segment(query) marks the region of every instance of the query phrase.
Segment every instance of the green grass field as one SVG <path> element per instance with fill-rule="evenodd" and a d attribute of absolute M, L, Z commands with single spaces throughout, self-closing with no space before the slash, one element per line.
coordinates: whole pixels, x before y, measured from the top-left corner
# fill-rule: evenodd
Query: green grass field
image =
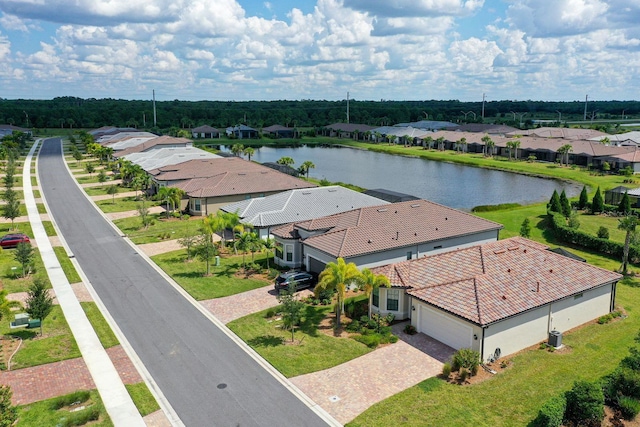
<path fill-rule="evenodd" d="M 112 427 L 113 425 L 102 403 L 99 393 L 95 389 L 87 392 L 78 392 L 70 395 L 57 397 L 26 405 L 19 407 L 19 418 L 16 426 L 19 427 L 77 425 L 86 425 L 91 419 L 95 417 L 95 421 L 90 422 L 91 427 Z M 69 406 L 76 402 L 80 402 L 86 409 L 80 409 L 80 405 Z M 71 409 L 78 409 L 72 413 Z"/>
<path fill-rule="evenodd" d="M 212 261 L 210 268 L 211 276 L 205 276 L 206 270 L 206 263 L 197 259 L 186 263 L 186 250 L 180 250 L 151 257 L 153 261 L 168 274 L 196 300 L 203 300 L 222 297 L 231 295 L 266 286 L 272 283 L 261 279 L 236 277 L 235 273 L 241 268 L 242 256 L 222 257 L 220 267 L 215 267 Z M 264 262 L 265 254 L 256 254 L 256 261 Z M 251 255 L 246 255 L 247 262 L 251 262 Z"/>
<path fill-rule="evenodd" d="M 105 349 L 118 345 L 119 341 L 109 326 L 95 303 L 91 302 L 82 302 L 81 305 L 94 329 L 101 343 Z"/>
<path fill-rule="evenodd" d="M 201 218 L 193 218 L 189 220 L 178 220 L 174 219 L 166 220 L 161 214 L 151 214 L 154 224 L 143 230 L 139 216 L 122 219 L 114 221 L 114 224 L 136 244 L 153 243 L 162 241 L 164 236 L 168 235 L 170 239 L 178 239 L 190 235 L 197 235 L 201 226 Z"/>
<path fill-rule="evenodd" d="M 296 340 L 303 340 L 299 345 L 286 345 L 285 342 L 291 340 L 291 331 L 282 331 L 281 322 L 265 318 L 267 310 L 244 317 L 231 322 L 227 326 L 260 354 L 286 377 L 292 377 L 333 367 L 373 351 L 365 345 L 352 339 L 338 338 L 327 335 L 318 331 L 319 323 L 331 309 L 331 306 L 310 306 L 306 305 L 305 310 L 304 320 L 296 334 Z"/>

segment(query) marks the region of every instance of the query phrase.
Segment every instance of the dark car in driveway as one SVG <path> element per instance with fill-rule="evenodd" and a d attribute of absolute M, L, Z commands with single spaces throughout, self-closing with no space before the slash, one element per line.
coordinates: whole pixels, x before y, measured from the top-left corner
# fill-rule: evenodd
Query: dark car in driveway
<path fill-rule="evenodd" d="M 0 239 L 0 247 L 5 248 L 15 248 L 20 243 L 30 243 L 30 239 L 26 234 L 20 233 L 14 233 L 12 234 L 8 234 Z"/>
<path fill-rule="evenodd" d="M 304 271 L 288 271 L 290 272 L 281 273 L 275 280 L 274 289 L 279 293 L 282 291 L 286 291 L 291 283 L 295 283 L 296 287 L 296 291 L 312 287 L 317 283 L 318 277 L 316 274 Z"/>

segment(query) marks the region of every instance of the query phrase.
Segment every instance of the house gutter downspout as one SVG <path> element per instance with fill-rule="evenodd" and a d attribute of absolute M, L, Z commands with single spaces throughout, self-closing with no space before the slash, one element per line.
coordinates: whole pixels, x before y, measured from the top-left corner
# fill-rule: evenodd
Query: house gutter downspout
<path fill-rule="evenodd" d="M 615 302 L 617 287 L 617 282 L 613 282 L 612 285 L 611 297 L 610 306 L 610 312 L 613 312 L 615 309 Z"/>
<path fill-rule="evenodd" d="M 485 333 L 486 327 L 482 327 L 482 332 L 481 351 L 480 353 L 481 357 L 481 361 L 484 361 L 484 346 L 485 342 L 484 341 L 485 337 Z"/>

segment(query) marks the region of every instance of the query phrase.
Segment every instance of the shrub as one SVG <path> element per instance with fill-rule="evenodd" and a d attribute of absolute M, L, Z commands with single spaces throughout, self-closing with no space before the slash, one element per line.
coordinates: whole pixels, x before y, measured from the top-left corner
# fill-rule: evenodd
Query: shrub
<path fill-rule="evenodd" d="M 99 419 L 101 408 L 99 404 L 94 404 L 88 408 L 81 411 L 76 412 L 72 413 L 63 421 L 62 426 L 67 427 L 72 427 L 81 426 L 85 425 L 91 421 L 94 421 Z"/>
<path fill-rule="evenodd" d="M 615 402 L 619 395 L 623 395 L 635 398 L 640 400 L 640 373 L 632 369 L 625 366 L 621 362 L 621 367 L 617 368 L 613 373 L 606 377 L 606 387 L 603 388 L 607 402 Z"/>
<path fill-rule="evenodd" d="M 472 208 L 472 212 L 490 212 L 502 210 L 508 210 L 516 208 L 521 207 L 521 204 L 515 203 L 503 203 L 505 204 L 489 205 L 482 205 L 476 206 Z"/>
<path fill-rule="evenodd" d="M 360 318 L 364 315 L 368 315 L 368 300 L 365 299 L 361 300 L 349 300 L 345 302 L 345 313 L 349 318 L 354 319 Z"/>
<path fill-rule="evenodd" d="M 459 376 L 460 380 L 464 382 L 467 378 L 469 376 L 469 372 L 464 368 L 461 368 L 459 372 Z"/>
<path fill-rule="evenodd" d="M 377 334 L 373 334 L 369 335 L 363 335 L 355 337 L 355 341 L 356 340 L 366 345 L 367 347 L 372 348 L 376 348 L 380 343 L 380 336 Z"/>
<path fill-rule="evenodd" d="M 618 406 L 622 415 L 624 419 L 628 420 L 632 420 L 636 418 L 636 417 L 640 411 L 640 402 L 633 398 L 625 396 L 621 396 L 618 401 Z"/>
<path fill-rule="evenodd" d="M 316 295 L 318 299 L 323 300 L 327 300 L 331 301 L 335 292 L 334 290 L 324 289 L 318 291 L 317 295 Z M 323 301 L 324 306 L 325 305 L 331 304 L 329 303 L 324 303 Z"/>
<path fill-rule="evenodd" d="M 265 318 L 271 318 L 275 316 L 276 314 L 276 310 L 274 309 L 269 309 L 265 314 Z"/>
<path fill-rule="evenodd" d="M 588 426 L 599 426 L 604 418 L 604 396 L 603 391 L 599 384 L 585 381 L 576 381 L 572 389 L 565 393 L 566 403 L 565 420 L 575 425 Z"/>
<path fill-rule="evenodd" d="M 530 424 L 535 427 L 558 427 L 562 425 L 566 407 L 566 399 L 562 396 L 555 396 L 550 399 L 541 407 L 535 420 Z"/>
<path fill-rule="evenodd" d="M 353 321 L 346 325 L 345 329 L 348 331 L 353 332 L 359 332 L 361 328 L 360 322 L 357 320 L 353 320 Z"/>
<path fill-rule="evenodd" d="M 53 410 L 57 410 L 66 406 L 69 406 L 75 403 L 83 403 L 90 399 L 90 391 L 79 391 L 67 395 L 61 396 L 53 400 L 50 407 Z"/>
<path fill-rule="evenodd" d="M 444 363 L 443 366 L 442 370 L 442 374 L 445 378 L 449 377 L 450 374 L 452 370 L 451 364 L 449 363 Z"/>
<path fill-rule="evenodd" d="M 463 369 L 470 372 L 473 376 L 477 372 L 480 360 L 480 356 L 479 352 L 469 349 L 461 349 L 454 353 L 453 358 L 453 363 L 452 363 L 454 370 Z"/>
<path fill-rule="evenodd" d="M 406 324 L 404 328 L 404 331 L 406 334 L 413 335 L 417 333 L 416 327 L 410 324 Z"/>
<path fill-rule="evenodd" d="M 608 228 L 604 227 L 605 226 L 600 226 L 597 233 L 597 237 L 603 239 L 609 239 L 609 237 L 610 237 Z"/>

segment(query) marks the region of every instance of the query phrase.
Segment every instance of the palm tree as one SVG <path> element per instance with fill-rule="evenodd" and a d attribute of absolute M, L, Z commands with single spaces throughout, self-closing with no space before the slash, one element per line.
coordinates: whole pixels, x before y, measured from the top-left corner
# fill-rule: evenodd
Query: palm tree
<path fill-rule="evenodd" d="M 436 141 L 438 145 L 438 150 L 440 151 L 444 151 L 444 145 L 445 139 L 444 137 L 440 137 L 436 139 Z"/>
<path fill-rule="evenodd" d="M 518 150 L 521 144 L 521 141 L 517 139 L 512 142 L 514 150 L 515 150 L 515 160 L 519 159 L 518 158 Z"/>
<path fill-rule="evenodd" d="M 574 150 L 571 144 L 566 144 L 562 146 L 556 151 L 561 155 L 561 166 L 564 158 L 566 160 L 566 164 L 568 167 L 569 157 L 569 153 Z"/>
<path fill-rule="evenodd" d="M 512 157 L 513 145 L 513 141 L 507 141 L 506 146 L 508 150 L 509 155 L 509 159 L 510 161 Z"/>
<path fill-rule="evenodd" d="M 341 314 L 343 310 L 344 301 L 346 290 L 348 285 L 359 280 L 362 275 L 354 263 L 346 263 L 343 258 L 338 258 L 336 262 L 331 262 L 327 264 L 324 271 L 320 274 L 318 283 L 315 288 L 316 296 L 320 290 L 334 290 L 337 292 L 336 313 L 336 326 L 340 328 L 341 322 Z"/>
<path fill-rule="evenodd" d="M 254 155 L 255 151 L 254 148 L 250 147 L 245 147 L 243 151 L 244 155 L 245 155 L 248 157 L 248 161 L 251 161 L 251 156 Z"/>
<path fill-rule="evenodd" d="M 379 143 L 380 139 L 382 138 L 382 134 L 381 133 L 376 131 L 375 133 L 374 131 L 375 142 L 378 143 Z"/>
<path fill-rule="evenodd" d="M 462 150 L 464 154 L 467 150 L 467 147 L 468 143 L 466 138 L 464 137 L 460 139 L 460 143 L 462 146 Z"/>
<path fill-rule="evenodd" d="M 276 163 L 279 164 L 287 166 L 292 166 L 295 162 L 291 157 L 285 156 L 277 160 Z"/>
<path fill-rule="evenodd" d="M 492 140 L 491 139 L 488 135 L 486 135 L 482 137 L 481 140 L 484 144 L 483 147 L 483 155 L 486 156 L 487 154 L 488 143 Z"/>
<path fill-rule="evenodd" d="M 389 287 L 391 286 L 389 279 L 384 275 L 375 275 L 369 268 L 364 268 L 361 273 L 360 283 L 360 287 L 365 293 L 369 299 L 369 317 L 371 317 L 371 303 L 372 293 L 377 289 L 382 286 Z"/>
<path fill-rule="evenodd" d="M 632 237 L 636 230 L 637 222 L 637 217 L 633 216 L 628 216 L 619 220 L 618 229 L 622 230 L 626 232 L 624 245 L 623 252 L 623 257 L 621 269 L 622 274 L 627 274 L 629 249 Z"/>
<path fill-rule="evenodd" d="M 156 196 L 158 200 L 163 201 L 161 202 L 166 202 L 166 213 L 168 219 L 169 217 L 170 210 L 169 208 L 171 200 L 171 192 L 169 187 L 164 186 L 160 188 Z"/>
<path fill-rule="evenodd" d="M 433 139 L 431 136 L 427 136 L 424 140 L 424 144 L 423 148 L 428 149 L 426 148 L 431 149 L 433 141 Z"/>
<path fill-rule="evenodd" d="M 265 250 L 266 254 L 266 264 L 267 270 L 270 270 L 269 261 L 270 255 L 271 257 L 271 252 L 274 248 L 275 246 L 275 242 L 273 238 L 268 237 L 265 239 L 263 239 L 262 246 L 263 250 Z"/>
<path fill-rule="evenodd" d="M 307 180 L 309 177 L 309 170 L 313 168 L 315 168 L 315 164 L 311 161 L 306 161 L 302 163 L 301 168 L 301 169 L 306 176 Z"/>
<path fill-rule="evenodd" d="M 232 154 L 239 157 L 242 152 L 244 151 L 244 146 L 241 144 L 234 144 L 231 148 L 231 150 Z"/>

